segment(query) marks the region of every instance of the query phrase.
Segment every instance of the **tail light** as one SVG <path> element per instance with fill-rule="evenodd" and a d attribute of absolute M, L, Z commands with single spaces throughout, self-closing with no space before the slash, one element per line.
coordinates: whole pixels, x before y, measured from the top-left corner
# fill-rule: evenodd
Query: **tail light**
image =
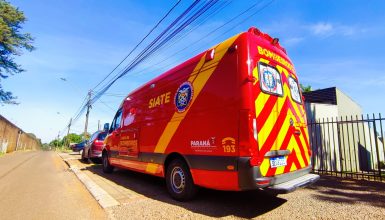
<path fill-rule="evenodd" d="M 95 142 L 93 143 L 98 144 L 103 144 L 103 141 L 101 140 L 95 140 Z"/>

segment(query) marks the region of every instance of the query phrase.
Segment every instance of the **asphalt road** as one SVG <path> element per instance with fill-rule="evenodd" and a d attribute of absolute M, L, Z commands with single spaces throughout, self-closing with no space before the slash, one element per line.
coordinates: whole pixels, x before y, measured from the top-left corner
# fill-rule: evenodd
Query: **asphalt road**
<path fill-rule="evenodd" d="M 107 215 L 73 173 L 68 170 L 68 167 L 58 155 L 54 152 L 33 151 L 29 152 L 18 152 L 0 157 L 0 219 L 103 219 L 107 219 Z"/>

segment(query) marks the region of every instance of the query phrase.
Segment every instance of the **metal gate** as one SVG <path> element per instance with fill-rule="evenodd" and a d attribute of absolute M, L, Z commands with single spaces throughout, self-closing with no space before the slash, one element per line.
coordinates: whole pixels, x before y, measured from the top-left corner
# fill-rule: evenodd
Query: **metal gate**
<path fill-rule="evenodd" d="M 381 181 L 385 179 L 385 149 L 383 123 L 385 119 L 381 117 L 380 113 L 377 118 L 374 114 L 372 116 L 366 115 L 345 117 L 325 118 L 320 120 L 312 121 L 308 124 L 310 140 L 312 148 L 312 162 L 315 173 L 360 179 L 377 180 Z"/>

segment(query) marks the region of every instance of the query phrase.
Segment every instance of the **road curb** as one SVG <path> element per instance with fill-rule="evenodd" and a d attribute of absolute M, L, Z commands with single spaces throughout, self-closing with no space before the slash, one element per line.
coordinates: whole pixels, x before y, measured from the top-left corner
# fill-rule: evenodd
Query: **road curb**
<path fill-rule="evenodd" d="M 76 165 L 71 165 L 68 161 L 68 159 L 64 158 L 59 152 L 58 154 L 62 159 L 68 166 L 69 168 L 77 177 L 84 185 L 91 194 L 97 201 L 102 208 L 105 209 L 111 207 L 120 205 L 121 204 L 99 186 L 90 178 L 80 170 L 78 168 Z"/>

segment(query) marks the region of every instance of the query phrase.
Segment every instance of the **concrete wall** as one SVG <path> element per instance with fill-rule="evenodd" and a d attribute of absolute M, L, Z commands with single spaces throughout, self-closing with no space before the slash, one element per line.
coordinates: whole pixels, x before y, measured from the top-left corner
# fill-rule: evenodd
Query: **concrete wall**
<path fill-rule="evenodd" d="M 34 137 L 26 133 L 21 129 L 12 123 L 2 116 L 0 114 L 0 152 L 3 153 L 7 153 L 19 150 L 35 150 L 40 149 L 40 141 Z"/>
<path fill-rule="evenodd" d="M 362 110 L 361 106 L 348 96 L 342 92 L 337 88 L 336 89 L 336 96 L 337 100 L 338 116 L 340 117 L 342 116 L 345 120 L 347 115 L 348 117 L 348 118 L 353 115 L 354 116 L 359 116 L 362 114 Z"/>

